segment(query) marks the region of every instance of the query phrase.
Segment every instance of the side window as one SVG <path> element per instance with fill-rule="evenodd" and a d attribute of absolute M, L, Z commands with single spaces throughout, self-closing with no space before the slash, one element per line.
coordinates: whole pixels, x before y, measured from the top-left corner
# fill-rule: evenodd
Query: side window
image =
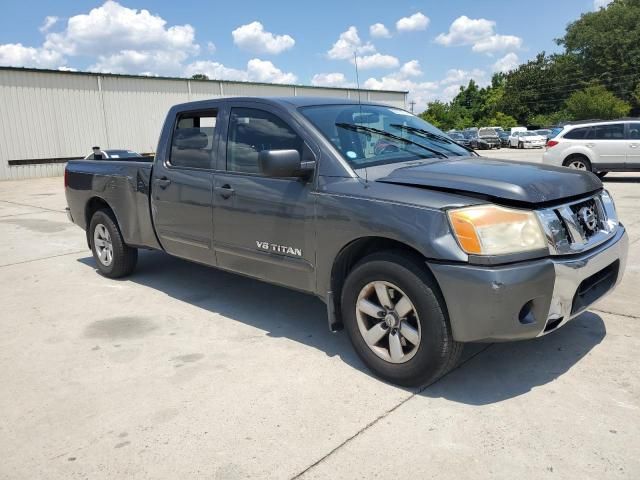
<path fill-rule="evenodd" d="M 214 132 L 216 124 L 217 113 L 214 109 L 205 111 L 191 112 L 183 113 L 178 117 L 172 139 L 170 158 L 170 164 L 177 167 L 204 168 L 209 169 L 213 164 L 214 158 Z"/>
<path fill-rule="evenodd" d="M 258 154 L 264 150 L 279 150 L 294 149 L 299 151 L 302 158 L 304 141 L 284 121 L 269 112 L 248 108 L 233 108 L 231 111 L 229 129 L 227 141 L 227 171 L 233 171 L 251 173 L 259 173 Z"/>
<path fill-rule="evenodd" d="M 630 123 L 629 126 L 629 139 L 636 140 L 640 140 L 640 123 Z"/>
<path fill-rule="evenodd" d="M 599 140 L 624 140 L 624 124 L 620 123 L 621 124 L 599 125 L 594 127 L 594 133 L 591 138 Z"/>
<path fill-rule="evenodd" d="M 570 131 L 565 134 L 563 138 L 568 139 L 583 139 L 588 135 L 586 135 L 590 128 L 591 127 L 584 127 L 582 128 L 577 128 Z"/>

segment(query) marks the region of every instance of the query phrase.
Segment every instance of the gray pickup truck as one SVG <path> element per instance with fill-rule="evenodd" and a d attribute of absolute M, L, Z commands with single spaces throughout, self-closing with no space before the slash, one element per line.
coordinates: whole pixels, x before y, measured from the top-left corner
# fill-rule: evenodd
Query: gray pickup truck
<path fill-rule="evenodd" d="M 154 162 L 71 160 L 64 173 L 69 219 L 84 229 L 99 271 L 112 279 L 133 273 L 139 248 L 161 250 L 176 256 L 316 295 L 326 303 L 329 326 L 334 331 L 345 327 L 358 354 L 371 370 L 388 381 L 407 386 L 426 385 L 455 367 L 464 343 L 532 339 L 556 330 L 614 288 L 623 275 L 629 244 L 624 226 L 619 222 L 612 198 L 594 174 L 563 168 L 481 158 L 421 119 L 399 108 L 342 99 L 298 98 L 229 98 L 176 105 L 169 111 L 160 136 Z"/>

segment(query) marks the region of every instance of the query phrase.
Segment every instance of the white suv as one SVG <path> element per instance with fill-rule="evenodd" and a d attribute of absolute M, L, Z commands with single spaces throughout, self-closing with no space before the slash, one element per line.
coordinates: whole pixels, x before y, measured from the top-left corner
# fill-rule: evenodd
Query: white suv
<path fill-rule="evenodd" d="M 543 163 L 591 171 L 602 177 L 609 171 L 633 171 L 640 170 L 640 119 L 632 120 L 604 121 L 568 125 L 554 138 L 548 141 L 543 158 Z"/>

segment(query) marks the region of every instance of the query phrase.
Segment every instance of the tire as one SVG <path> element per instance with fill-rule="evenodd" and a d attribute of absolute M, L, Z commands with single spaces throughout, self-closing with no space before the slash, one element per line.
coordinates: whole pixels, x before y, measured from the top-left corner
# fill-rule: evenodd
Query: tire
<path fill-rule="evenodd" d="M 134 271 L 137 261 L 138 253 L 136 248 L 132 248 L 125 244 L 120 231 L 112 213 L 106 210 L 99 210 L 91 217 L 89 236 L 91 249 L 99 271 L 103 275 L 110 278 L 119 278 L 130 274 Z"/>
<path fill-rule="evenodd" d="M 435 280 L 420 264 L 418 260 L 398 251 L 390 251 L 370 255 L 359 262 L 349 274 L 342 290 L 341 303 L 343 322 L 357 354 L 374 374 L 392 383 L 408 387 L 425 386 L 437 380 L 456 366 L 462 352 L 463 344 L 453 340 L 445 303 Z M 378 290 L 381 283 L 390 303 L 395 304 L 391 310 L 387 309 L 383 312 Z M 377 333 L 368 343 L 364 336 L 367 331 Z M 356 306 L 374 307 L 366 310 L 377 316 L 369 315 Z M 412 309 L 407 312 L 407 303 L 404 298 L 408 299 Z M 387 313 L 383 318 L 380 313 Z"/>
<path fill-rule="evenodd" d="M 590 161 L 586 157 L 582 155 L 573 155 L 566 158 L 563 162 L 563 166 L 579 170 L 592 172 L 592 167 Z"/>
<path fill-rule="evenodd" d="M 524 146 L 522 142 L 519 142 L 518 145 L 518 149 L 524 149 Z"/>

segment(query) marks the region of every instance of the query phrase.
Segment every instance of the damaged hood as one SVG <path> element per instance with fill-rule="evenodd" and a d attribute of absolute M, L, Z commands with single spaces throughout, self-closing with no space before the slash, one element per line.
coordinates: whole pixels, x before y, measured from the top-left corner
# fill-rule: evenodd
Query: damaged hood
<path fill-rule="evenodd" d="M 542 203 L 553 202 L 594 192 L 602 188 L 601 182 L 595 175 L 567 168 L 528 163 L 474 157 L 445 159 L 412 165 L 385 165 L 368 169 L 369 179 L 379 182 L 427 188 L 458 193 L 464 193 L 493 200 L 499 203 L 524 203 L 533 205 Z"/>

